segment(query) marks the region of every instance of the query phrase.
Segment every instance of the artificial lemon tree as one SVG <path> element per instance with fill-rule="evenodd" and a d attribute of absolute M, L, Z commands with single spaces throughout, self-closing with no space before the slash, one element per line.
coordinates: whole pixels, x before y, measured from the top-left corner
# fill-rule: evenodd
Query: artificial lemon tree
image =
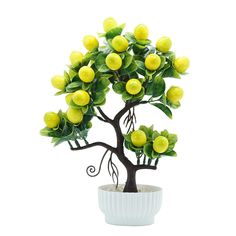
<path fill-rule="evenodd" d="M 46 127 L 41 130 L 41 134 L 52 138 L 52 142 L 57 145 L 65 141 L 69 143 L 71 150 L 81 150 L 101 145 L 105 150 L 101 163 L 109 152 L 108 169 L 114 181 L 118 184 L 118 170 L 112 159 L 114 153 L 127 170 L 127 180 L 123 192 L 137 192 L 136 177 L 136 171 L 143 169 L 156 170 L 159 159 L 163 156 L 176 156 L 174 149 L 178 137 L 166 130 L 158 131 L 153 128 L 142 125 L 138 128 L 135 127 L 136 120 L 135 107 L 144 104 L 150 104 L 165 113 L 167 117 L 172 118 L 172 109 L 180 108 L 180 101 L 183 96 L 183 89 L 174 85 L 169 88 L 166 87 L 165 78 L 170 77 L 178 79 L 185 73 L 189 66 L 189 59 L 185 57 L 176 57 L 174 52 L 170 51 L 172 44 L 171 39 L 165 36 L 158 39 L 154 47 L 151 43 L 147 26 L 140 24 L 135 28 L 133 33 L 123 33 L 124 25 L 120 25 L 112 18 L 107 18 L 103 24 L 105 32 L 98 35 L 104 40 L 104 44 L 100 45 L 98 39 L 92 35 L 84 36 L 83 43 L 87 51 L 84 56 L 81 52 L 73 51 L 70 56 L 71 63 L 68 70 L 62 75 L 54 76 L 51 81 L 53 86 L 59 90 L 55 95 L 65 95 L 65 100 L 68 105 L 68 111 L 48 112 L 44 116 Z M 116 135 L 116 146 L 101 141 L 89 142 L 87 138 L 94 117 L 114 128 Z M 112 118 L 103 112 L 102 107 L 106 102 L 106 95 L 111 90 L 124 101 L 124 107 Z M 88 166 L 87 173 L 94 177 L 100 172 L 101 164 L 97 173 L 94 166 Z M 132 160 L 126 155 L 125 148 L 131 151 L 135 154 L 136 161 Z M 124 123 L 122 128 L 121 121 Z"/>

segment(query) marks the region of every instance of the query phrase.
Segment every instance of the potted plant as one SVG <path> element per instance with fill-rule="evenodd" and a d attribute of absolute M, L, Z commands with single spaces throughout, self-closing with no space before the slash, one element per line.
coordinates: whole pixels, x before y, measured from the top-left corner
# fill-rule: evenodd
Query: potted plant
<path fill-rule="evenodd" d="M 106 221 L 111 224 L 122 225 L 146 225 L 154 223 L 154 216 L 160 208 L 162 191 L 159 187 L 136 184 L 136 172 L 143 169 L 156 170 L 159 161 L 162 156 L 176 156 L 174 149 L 178 137 L 166 130 L 160 131 L 155 130 L 153 126 L 149 127 L 142 124 L 139 128 L 135 127 L 136 120 L 135 107 L 146 104 L 152 105 L 167 115 L 167 117 L 172 118 L 172 109 L 180 108 L 180 100 L 183 96 L 183 90 L 177 86 L 166 87 L 165 78 L 170 77 L 180 79 L 190 65 L 187 57 L 176 57 L 174 52 L 170 51 L 172 41 L 167 37 L 161 37 L 153 47 L 148 37 L 149 33 L 147 26 L 140 24 L 135 28 L 133 33 L 123 33 L 124 24 L 118 26 L 114 18 L 107 18 L 103 23 L 105 32 L 98 35 L 104 39 L 104 44 L 100 45 L 98 39 L 92 35 L 88 35 L 83 38 L 83 43 L 87 51 L 84 56 L 81 52 L 73 51 L 70 56 L 71 63 L 68 70 L 61 76 L 54 76 L 51 81 L 53 86 L 59 90 L 56 95 L 66 94 L 65 99 L 69 109 L 65 112 L 47 112 L 44 117 L 46 127 L 41 130 L 41 134 L 52 138 L 52 142 L 56 145 L 67 141 L 71 150 L 76 151 L 94 147 L 101 146 L 105 151 L 98 170 L 93 166 L 87 167 L 87 173 L 91 176 L 99 175 L 104 158 L 108 155 L 108 170 L 115 184 L 102 186 L 98 188 L 99 200 L 99 205 L 106 217 Z M 116 134 L 116 146 L 100 141 L 89 142 L 87 138 L 89 131 L 92 127 L 92 121 L 96 118 L 113 127 Z M 103 111 L 102 107 L 106 102 L 106 96 L 109 91 L 116 93 L 124 102 L 124 107 L 112 118 Z M 114 155 L 123 164 L 127 171 L 127 182 L 123 185 L 118 184 L 119 171 L 113 160 Z M 135 160 L 126 155 L 125 148 L 134 153 Z"/>

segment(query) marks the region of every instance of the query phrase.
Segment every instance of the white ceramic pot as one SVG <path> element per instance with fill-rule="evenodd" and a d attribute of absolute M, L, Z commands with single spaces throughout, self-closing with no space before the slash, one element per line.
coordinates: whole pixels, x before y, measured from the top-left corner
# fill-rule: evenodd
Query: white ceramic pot
<path fill-rule="evenodd" d="M 154 186 L 146 185 L 138 185 L 138 193 L 132 193 L 122 192 L 124 185 L 119 186 L 118 190 L 115 189 L 114 185 L 105 185 L 99 187 L 98 190 L 99 206 L 101 210 L 105 215 L 105 219 L 108 224 L 134 226 L 149 225 L 154 223 L 154 217 L 157 213 L 161 207 L 162 195 L 162 189 L 158 187 Z"/>

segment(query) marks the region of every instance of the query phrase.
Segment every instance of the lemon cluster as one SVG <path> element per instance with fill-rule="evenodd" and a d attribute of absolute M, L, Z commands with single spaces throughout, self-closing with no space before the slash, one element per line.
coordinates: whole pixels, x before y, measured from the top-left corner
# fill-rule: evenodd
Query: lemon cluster
<path fill-rule="evenodd" d="M 133 145 L 137 147 L 143 147 L 147 142 L 147 137 L 144 131 L 140 130 L 136 130 L 131 133 L 131 140 Z M 157 136 L 153 141 L 153 150 L 154 148 L 155 152 L 160 153 L 160 154 L 165 152 L 168 148 L 169 144 L 169 142 L 167 138 L 163 136 Z"/>
<path fill-rule="evenodd" d="M 155 106 L 171 117 L 171 112 L 169 108 L 178 108 L 184 93 L 183 89 L 178 86 L 170 86 L 167 90 L 164 78 L 169 77 L 178 78 L 187 71 L 190 65 L 190 60 L 186 57 L 176 57 L 174 52 L 172 52 L 172 41 L 170 37 L 166 36 L 159 37 L 153 46 L 149 38 L 149 28 L 144 24 L 138 24 L 131 33 L 123 33 L 124 25 L 119 25 L 114 18 L 110 17 L 103 21 L 103 32 L 97 37 L 92 34 L 85 35 L 82 40 L 85 51 L 81 50 L 73 50 L 68 57 L 70 62 L 68 74 L 66 70 L 63 75 L 56 75 L 51 78 L 51 85 L 58 90 L 56 95 L 65 94 L 65 101 L 69 107 L 65 113 L 47 112 L 44 117 L 44 121 L 48 129 L 56 130 L 67 122 L 74 127 L 84 124 L 87 112 L 91 107 L 93 117 L 94 107 L 103 105 L 106 101 L 106 94 L 109 89 L 108 87 L 111 83 L 114 91 L 122 96 L 122 99 L 126 102 L 140 101 L 148 96 L 150 96 L 146 101 Z M 170 145 L 168 137 L 160 134 L 151 139 L 143 129 L 133 131 L 130 135 L 130 141 L 134 147 L 142 148 L 152 145 L 152 151 L 160 154 L 164 153 L 168 150 Z M 99 37 L 104 37 L 105 41 L 105 45 L 100 43 Z M 66 122 L 62 123 L 65 116 Z M 158 104 L 152 102 L 158 100 Z"/>

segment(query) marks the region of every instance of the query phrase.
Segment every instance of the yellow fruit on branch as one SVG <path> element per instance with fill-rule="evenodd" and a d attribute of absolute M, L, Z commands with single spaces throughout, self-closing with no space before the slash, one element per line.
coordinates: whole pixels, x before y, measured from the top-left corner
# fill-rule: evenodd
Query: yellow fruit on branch
<path fill-rule="evenodd" d="M 142 85 L 140 81 L 137 79 L 130 79 L 126 84 L 126 90 L 129 94 L 134 95 L 138 94 L 141 90 L 142 89 Z"/>
<path fill-rule="evenodd" d="M 164 36 L 159 39 L 158 40 L 156 43 L 156 48 L 161 52 L 165 53 L 169 51 L 172 45 L 172 42 L 170 38 L 165 36 Z"/>
<path fill-rule="evenodd" d="M 174 104 L 179 102 L 182 98 L 184 94 L 184 92 L 182 88 L 175 86 L 171 86 L 173 87 L 169 88 L 169 90 L 168 90 L 166 95 L 168 100 L 173 103 L 174 103 Z"/>
<path fill-rule="evenodd" d="M 163 153 L 168 149 L 169 143 L 168 139 L 166 137 L 162 136 L 159 136 L 154 140 L 153 145 L 153 149 L 158 153 Z"/>
<path fill-rule="evenodd" d="M 189 59 L 186 57 L 179 57 L 180 58 L 176 58 L 174 61 L 174 66 L 176 70 L 180 73 L 184 73 L 189 67 L 190 63 Z"/>
<path fill-rule="evenodd" d="M 108 68 L 112 70 L 116 70 L 120 69 L 120 68 L 122 65 L 122 60 L 120 56 L 118 54 L 114 53 L 109 53 L 111 54 L 108 54 L 105 60 L 105 62 Z"/>
<path fill-rule="evenodd" d="M 107 18 L 103 21 L 103 27 L 105 32 L 107 32 L 116 27 L 117 25 L 117 23 L 115 19 L 111 17 Z"/>
<path fill-rule="evenodd" d="M 112 41 L 112 47 L 118 52 L 122 52 L 126 51 L 128 47 L 128 43 L 127 39 L 123 36 L 117 35 L 119 36 L 114 37 Z"/>
<path fill-rule="evenodd" d="M 66 85 L 67 85 L 66 78 L 65 80 L 64 76 L 56 75 L 57 76 L 52 77 L 51 82 L 52 86 L 60 90 L 64 90 Z"/>
<path fill-rule="evenodd" d="M 67 115 L 68 120 L 72 123 L 75 124 L 79 124 L 83 119 L 83 114 L 81 110 L 79 109 L 75 109 L 71 107 L 69 107 L 66 113 Z"/>
<path fill-rule="evenodd" d="M 53 112 L 49 112 L 45 113 L 44 117 L 44 121 L 47 127 L 50 128 L 55 128 L 59 125 L 60 121 L 60 118 L 57 113 Z"/>
<path fill-rule="evenodd" d="M 83 58 L 83 54 L 80 52 L 76 51 L 72 51 L 70 55 L 70 61 L 73 66 L 77 66 L 78 64 L 82 62 Z"/>
<path fill-rule="evenodd" d="M 141 147 L 146 144 L 147 140 L 147 138 L 145 132 L 141 130 L 135 130 L 137 131 L 133 131 L 131 134 L 131 141 L 133 145 L 137 147 Z"/>
<path fill-rule="evenodd" d="M 67 94 L 65 97 L 66 102 L 69 106 L 70 105 L 72 98 L 73 94 L 71 93 L 72 94 Z"/>
<path fill-rule="evenodd" d="M 150 54 L 146 57 L 145 62 L 145 67 L 149 70 L 153 71 L 158 69 L 160 67 L 161 61 L 160 57 L 156 54 Z"/>
<path fill-rule="evenodd" d="M 88 94 L 89 93 L 83 90 L 79 90 L 75 92 L 74 91 L 72 98 L 73 102 L 77 105 L 80 106 L 84 106 L 88 104 L 89 104 L 90 100 L 90 95 Z"/>
<path fill-rule="evenodd" d="M 143 40 L 148 39 L 148 37 L 149 31 L 147 26 L 143 24 L 139 24 L 138 27 L 137 25 L 134 31 L 134 35 L 137 40 Z"/>
<path fill-rule="evenodd" d="M 92 82 L 94 80 L 95 74 L 94 70 L 90 67 L 88 66 L 84 66 L 82 67 L 81 67 L 78 73 L 79 75 L 79 77 L 83 82 L 88 83 Z"/>
<path fill-rule="evenodd" d="M 89 51 L 91 51 L 99 47 L 99 43 L 96 37 L 95 37 L 91 35 L 86 35 L 85 37 L 84 35 L 83 41 L 84 47 Z"/>

